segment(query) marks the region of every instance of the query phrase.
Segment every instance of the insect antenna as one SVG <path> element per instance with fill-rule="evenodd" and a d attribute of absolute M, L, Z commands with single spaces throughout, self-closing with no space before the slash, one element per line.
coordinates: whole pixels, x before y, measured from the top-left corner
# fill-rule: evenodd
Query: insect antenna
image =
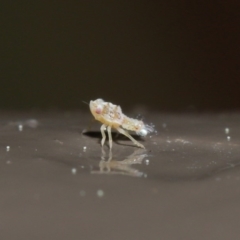
<path fill-rule="evenodd" d="M 87 102 L 82 100 L 82 102 L 88 105 L 90 104 L 88 103 Z"/>
<path fill-rule="evenodd" d="M 93 121 L 95 120 L 93 118 L 92 120 L 86 129 L 83 130 L 82 133 L 89 132 L 87 131 L 91 131 Z M 82 102 L 88 105 L 90 104 L 88 103 L 87 102 L 82 100 Z"/>

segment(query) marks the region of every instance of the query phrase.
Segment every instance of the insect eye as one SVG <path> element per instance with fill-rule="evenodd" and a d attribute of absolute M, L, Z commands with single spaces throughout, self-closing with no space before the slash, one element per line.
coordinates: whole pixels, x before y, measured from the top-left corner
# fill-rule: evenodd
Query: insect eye
<path fill-rule="evenodd" d="M 96 108 L 95 112 L 98 114 L 101 114 L 102 110 L 102 108 L 99 104 Z"/>

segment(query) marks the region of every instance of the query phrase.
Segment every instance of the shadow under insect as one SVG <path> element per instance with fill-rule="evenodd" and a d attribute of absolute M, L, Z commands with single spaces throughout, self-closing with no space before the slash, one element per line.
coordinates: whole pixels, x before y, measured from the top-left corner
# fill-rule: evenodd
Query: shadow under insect
<path fill-rule="evenodd" d="M 136 145 L 132 145 L 130 139 L 125 136 L 117 132 L 112 132 L 112 137 L 114 142 L 120 145 L 134 146 Z M 98 139 L 98 142 L 101 143 L 102 135 L 100 131 L 84 131 L 82 134 L 89 137 Z M 131 134 L 132 137 L 138 141 L 142 142 L 145 140 L 142 137 L 136 134 Z M 127 141 L 130 143 L 128 144 L 122 144 L 118 142 L 120 141 Z M 108 140 L 108 135 L 107 138 L 106 140 Z"/>

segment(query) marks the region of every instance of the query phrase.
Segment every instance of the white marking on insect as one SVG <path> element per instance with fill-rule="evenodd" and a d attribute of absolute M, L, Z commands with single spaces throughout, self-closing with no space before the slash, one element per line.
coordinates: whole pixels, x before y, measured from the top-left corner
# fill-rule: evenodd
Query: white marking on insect
<path fill-rule="evenodd" d="M 100 128 L 102 136 L 101 145 L 103 146 L 105 142 L 106 138 L 105 130 L 107 130 L 109 138 L 109 142 L 110 150 L 112 147 L 112 141 L 111 128 L 113 128 L 120 132 L 122 134 L 129 138 L 134 144 L 141 148 L 145 148 L 143 145 L 138 142 L 129 134 L 127 130 L 136 132 L 137 135 L 144 136 L 151 132 L 154 132 L 154 126 L 151 126 L 146 124 L 142 121 L 136 119 L 130 118 L 123 114 L 122 111 L 121 107 L 113 104 L 109 102 L 106 102 L 102 99 L 98 99 L 94 101 L 90 101 L 90 110 L 96 120 L 97 120 L 104 124 Z"/>

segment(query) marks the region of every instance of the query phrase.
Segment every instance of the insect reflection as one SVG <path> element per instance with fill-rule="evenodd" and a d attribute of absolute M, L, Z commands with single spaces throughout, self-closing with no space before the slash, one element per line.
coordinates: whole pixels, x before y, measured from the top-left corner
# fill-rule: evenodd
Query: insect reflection
<path fill-rule="evenodd" d="M 106 154 L 104 150 L 102 150 L 102 158 L 100 162 L 99 163 L 99 170 L 92 170 L 91 173 L 94 174 L 99 174 L 120 175 L 126 175 L 136 177 L 140 177 L 145 176 L 147 175 L 137 169 L 133 168 L 132 165 L 137 164 L 142 164 L 143 160 L 147 155 L 145 151 L 141 149 L 137 149 L 130 155 L 125 159 L 121 161 L 115 160 L 113 158 L 112 153 L 110 150 L 108 158 L 106 161 Z"/>

